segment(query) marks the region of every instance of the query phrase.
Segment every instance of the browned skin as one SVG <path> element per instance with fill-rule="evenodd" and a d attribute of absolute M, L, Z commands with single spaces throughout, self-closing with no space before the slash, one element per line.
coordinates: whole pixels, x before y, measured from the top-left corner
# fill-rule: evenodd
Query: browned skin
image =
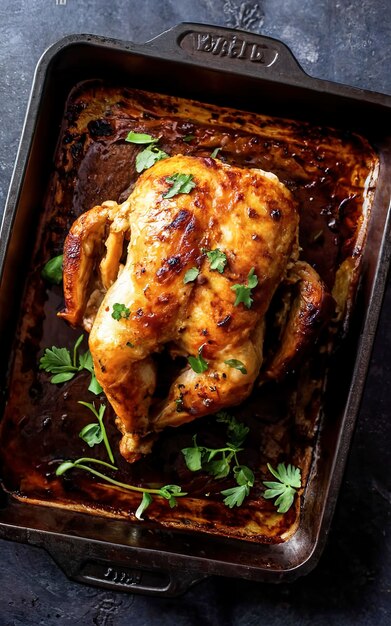
<path fill-rule="evenodd" d="M 331 318 L 335 305 L 334 301 L 324 284 L 320 279 L 316 271 L 307 262 L 299 261 L 290 269 L 285 281 L 295 297 L 290 305 L 285 320 L 281 325 L 279 345 L 270 362 L 266 364 L 264 377 L 278 380 L 282 379 L 288 371 L 292 369 L 308 350 L 315 341 L 320 331 Z"/>
<path fill-rule="evenodd" d="M 123 436 L 120 448 L 122 455 L 131 462 L 150 451 L 155 434 L 167 426 L 176 426 L 243 401 L 250 393 L 262 365 L 264 317 L 276 289 L 296 260 L 297 250 L 298 215 L 290 193 L 274 175 L 258 170 L 233 167 L 214 159 L 179 155 L 159 162 L 141 175 L 132 194 L 124 204 L 106 203 L 81 216 L 72 227 L 65 246 L 65 257 L 74 249 L 79 251 L 80 276 L 74 260 L 64 259 L 66 308 L 63 317 L 74 323 L 80 323 L 94 269 L 97 265 L 97 242 L 102 233 L 103 214 L 106 210 L 110 241 L 114 233 L 131 231 L 126 264 L 108 289 L 91 328 L 90 344 L 96 375 L 117 415 L 117 424 Z M 197 356 L 200 348 L 209 368 L 203 373 L 195 373 L 188 364 L 172 383 L 167 397 L 157 410 L 151 411 L 151 401 L 156 385 L 156 368 L 152 355 L 160 351 L 168 343 L 172 356 Z M 289 318 L 286 329 L 287 348 L 282 347 L 268 370 L 268 376 L 278 378 L 286 366 L 290 353 L 299 347 L 303 323 L 302 305 L 298 307 L 299 323 L 294 314 Z M 196 185 L 190 193 L 177 195 L 170 199 L 162 197 L 171 188 L 166 178 L 176 173 L 191 174 Z M 242 303 L 235 306 L 234 284 L 245 284 L 253 267 L 259 283 L 252 291 L 253 302 L 250 309 Z M 314 309 L 322 304 L 317 297 L 318 276 L 306 263 L 300 263 L 300 278 L 309 294 L 315 296 Z M 119 255 L 112 252 L 109 246 L 99 269 L 102 284 L 102 266 L 113 278 L 119 270 Z M 228 262 L 224 272 L 213 271 L 204 250 L 224 251 Z M 112 317 L 113 307 L 118 302 L 131 310 L 128 317 L 117 320 Z M 184 284 L 185 273 L 194 266 L 200 271 L 196 281 Z M 224 363 L 230 359 L 239 359 L 247 370 L 246 374 Z M 89 310 L 82 322 L 86 328 L 92 323 Z"/>

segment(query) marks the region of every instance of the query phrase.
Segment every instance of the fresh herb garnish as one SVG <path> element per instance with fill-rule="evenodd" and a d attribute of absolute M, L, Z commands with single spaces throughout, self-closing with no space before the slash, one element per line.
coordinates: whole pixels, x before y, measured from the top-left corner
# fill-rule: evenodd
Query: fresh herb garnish
<path fill-rule="evenodd" d="M 301 470 L 289 464 L 286 467 L 284 463 L 279 463 L 275 471 L 268 462 L 267 466 L 272 475 L 279 481 L 263 481 L 263 483 L 268 489 L 264 492 L 263 497 L 267 499 L 271 499 L 277 496 L 274 505 L 278 507 L 277 512 L 280 513 L 286 513 L 293 503 L 296 492 L 301 486 Z"/>
<path fill-rule="evenodd" d="M 129 133 L 125 139 L 125 141 L 132 143 L 139 144 L 154 144 L 158 142 L 160 138 L 153 138 L 151 135 L 142 133 L 129 132 Z"/>
<path fill-rule="evenodd" d="M 234 506 L 240 506 L 243 502 L 245 497 L 249 495 L 250 489 L 254 483 L 254 475 L 251 469 L 246 466 L 239 464 L 237 454 L 243 450 L 242 446 L 249 431 L 247 427 L 225 412 L 221 412 L 216 415 L 217 421 L 224 423 L 227 428 L 228 440 L 223 448 L 209 448 L 198 445 L 196 435 L 193 438 L 193 447 L 181 449 L 187 466 L 190 471 L 204 471 L 218 479 L 226 478 L 232 470 L 237 486 L 221 491 L 221 494 L 225 496 L 224 503 L 231 508 Z"/>
<path fill-rule="evenodd" d="M 112 306 L 113 310 L 111 314 L 112 318 L 118 321 L 122 319 L 128 319 L 130 315 L 130 310 L 125 304 L 121 303 L 116 303 Z"/>
<path fill-rule="evenodd" d="M 130 132 L 126 138 L 125 141 L 140 145 L 148 144 L 145 149 L 137 154 L 135 163 L 137 174 L 151 167 L 158 161 L 166 158 L 170 155 L 159 149 L 155 144 L 159 143 L 160 138 L 154 138 L 148 134 Z"/>
<path fill-rule="evenodd" d="M 183 137 L 183 141 L 185 142 L 189 142 L 193 140 L 194 138 L 195 140 L 195 135 L 191 134 L 190 134 Z"/>
<path fill-rule="evenodd" d="M 243 375 L 247 375 L 247 370 L 243 362 L 237 359 L 229 359 L 224 361 L 224 363 L 228 365 L 230 367 L 239 370 Z"/>
<path fill-rule="evenodd" d="M 163 159 L 168 158 L 169 155 L 165 152 L 160 150 L 157 146 L 151 145 L 141 151 L 136 157 L 136 171 L 139 173 L 151 167 L 158 161 Z"/>
<path fill-rule="evenodd" d="M 216 158 L 219 152 L 222 148 L 220 147 L 218 147 L 214 149 L 210 156 L 212 158 Z"/>
<path fill-rule="evenodd" d="M 185 274 L 183 280 L 184 284 L 195 281 L 199 274 L 199 269 L 195 267 L 191 267 Z"/>
<path fill-rule="evenodd" d="M 206 254 L 208 258 L 210 265 L 210 269 L 218 272 L 223 273 L 225 268 L 227 264 L 227 258 L 225 253 L 220 250 L 221 249 L 215 248 L 217 249 L 211 250 L 202 249 L 202 252 Z"/>
<path fill-rule="evenodd" d="M 49 260 L 44 266 L 41 273 L 42 277 L 49 282 L 53 284 L 61 284 L 63 277 L 63 255 L 61 254 Z"/>
<path fill-rule="evenodd" d="M 229 508 L 233 508 L 235 506 L 241 506 L 246 496 L 248 496 L 251 488 L 254 484 L 254 475 L 251 469 L 246 466 L 239 466 L 234 467 L 234 474 L 237 482 L 237 486 L 223 490 L 221 494 L 226 496 L 224 502 Z"/>
<path fill-rule="evenodd" d="M 253 301 L 251 294 L 251 290 L 257 286 L 258 282 L 258 278 L 255 272 L 254 266 L 250 271 L 248 275 L 247 281 L 247 285 L 236 284 L 230 288 L 236 292 L 236 298 L 233 306 L 237 306 L 242 302 L 247 308 L 251 308 Z"/>
<path fill-rule="evenodd" d="M 192 180 L 194 175 L 190 174 L 176 173 L 171 176 L 166 178 L 166 182 L 171 183 L 171 188 L 162 197 L 168 199 L 176 195 L 181 194 L 188 194 L 197 184 Z"/>
<path fill-rule="evenodd" d="M 89 350 L 85 353 L 80 355 L 78 353 L 78 349 L 83 339 L 83 335 L 81 335 L 76 342 L 73 349 L 73 353 L 72 358 L 69 349 L 54 347 L 45 349 L 44 355 L 40 358 L 40 368 L 55 375 L 50 380 L 51 383 L 58 384 L 71 380 L 77 373 L 85 369 L 91 373 L 91 381 L 88 390 L 97 395 L 101 393 L 102 389 L 95 376 L 91 354 Z"/>
<path fill-rule="evenodd" d="M 188 494 L 182 491 L 181 487 L 177 485 L 165 485 L 159 488 L 148 488 L 131 485 L 118 481 L 85 464 L 86 463 L 96 463 L 104 466 L 112 470 L 117 471 L 118 467 L 96 459 L 84 457 L 73 461 L 67 460 L 60 464 L 56 471 L 56 476 L 61 476 L 71 469 L 80 469 L 86 471 L 103 480 L 109 483 L 126 490 L 142 493 L 143 495 L 140 505 L 135 514 L 138 519 L 142 519 L 141 516 L 152 501 L 152 496 L 155 495 L 169 501 L 168 502 L 171 508 L 175 507 L 177 503 L 176 498 L 185 496 Z"/>
<path fill-rule="evenodd" d="M 202 356 L 202 352 L 204 345 L 203 345 L 199 347 L 198 351 L 198 355 L 197 357 L 191 356 L 188 357 L 188 362 L 193 370 L 195 372 L 199 374 L 203 373 L 203 372 L 207 371 L 208 367 L 208 363 Z"/>
<path fill-rule="evenodd" d="M 79 403 L 87 408 L 91 411 L 98 421 L 98 424 L 89 424 L 83 428 L 79 435 L 90 447 L 100 443 L 103 441 L 111 463 L 114 463 L 114 458 L 103 421 L 103 417 L 105 412 L 106 406 L 101 404 L 98 411 L 97 411 L 94 404 L 83 401 L 79 401 Z"/>

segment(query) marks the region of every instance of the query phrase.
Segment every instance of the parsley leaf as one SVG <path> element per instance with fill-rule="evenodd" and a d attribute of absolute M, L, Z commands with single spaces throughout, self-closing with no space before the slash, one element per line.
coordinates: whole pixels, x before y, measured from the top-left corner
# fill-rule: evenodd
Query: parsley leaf
<path fill-rule="evenodd" d="M 250 494 L 250 488 L 246 485 L 238 485 L 238 486 L 226 489 L 220 492 L 227 497 L 224 500 L 224 504 L 226 504 L 229 508 L 233 508 L 235 505 L 239 507 L 243 504 L 244 498 Z"/>
<path fill-rule="evenodd" d="M 227 264 L 227 258 L 225 253 L 218 248 L 214 249 L 215 250 L 210 250 L 202 249 L 202 252 L 206 254 L 210 263 L 210 269 L 218 272 L 223 273 L 225 268 Z"/>
<path fill-rule="evenodd" d="M 198 471 L 202 469 L 202 464 L 201 460 L 202 456 L 202 449 L 196 445 L 196 436 L 194 436 L 193 441 L 194 443 L 194 447 L 185 448 L 181 450 L 185 460 L 187 466 L 190 471 Z"/>
<path fill-rule="evenodd" d="M 83 335 L 81 335 L 76 342 L 73 349 L 73 353 L 72 358 L 69 349 L 54 347 L 45 349 L 44 353 L 40 360 L 40 368 L 55 375 L 50 380 L 51 383 L 58 384 L 71 380 L 77 373 L 85 369 L 91 373 L 91 381 L 88 389 L 97 396 L 103 391 L 95 376 L 91 354 L 89 350 L 83 354 L 78 354 L 78 349 L 83 339 Z"/>
<path fill-rule="evenodd" d="M 124 318 L 128 319 L 130 315 L 130 309 L 124 304 L 120 303 L 116 303 L 112 306 L 113 310 L 111 314 L 112 318 L 118 321 Z"/>
<path fill-rule="evenodd" d="M 53 284 L 61 284 L 63 277 L 62 266 L 63 268 L 63 255 L 61 254 L 49 260 L 44 266 L 41 273 L 42 277 L 49 282 Z"/>
<path fill-rule="evenodd" d="M 258 278 L 255 272 L 254 266 L 250 271 L 248 275 L 247 281 L 247 285 L 236 284 L 230 288 L 236 292 L 236 298 L 233 306 L 237 306 L 242 302 L 247 308 L 251 308 L 253 301 L 251 294 L 251 290 L 257 286 L 258 282 Z"/>
<path fill-rule="evenodd" d="M 183 281 L 184 284 L 195 281 L 199 274 L 199 269 L 195 267 L 192 267 L 185 273 Z"/>
<path fill-rule="evenodd" d="M 82 439 L 91 447 L 95 445 L 100 444 L 103 440 L 103 434 L 101 429 L 100 424 L 91 423 L 88 424 L 80 431 L 79 436 Z"/>
<path fill-rule="evenodd" d="M 102 437 L 100 441 L 95 443 L 104 442 L 106 449 L 108 455 L 111 463 L 114 463 L 114 458 L 109 441 L 108 440 L 106 430 L 103 421 L 103 419 L 106 407 L 105 405 L 100 405 L 99 411 L 97 411 L 94 404 L 82 401 L 77 402 L 86 407 L 91 411 L 98 421 L 100 432 Z M 85 437 L 85 432 L 83 432 L 88 427 L 84 427 L 78 435 L 83 439 L 92 447 L 96 443 L 90 444 Z M 87 426 L 93 426 L 91 424 Z M 83 437 L 82 432 L 84 435 Z"/>
<path fill-rule="evenodd" d="M 153 138 L 151 135 L 142 133 L 129 132 L 129 133 L 125 139 L 125 141 L 132 143 L 139 144 L 154 144 L 158 142 L 160 138 Z"/>
<path fill-rule="evenodd" d="M 269 499 L 276 497 L 274 504 L 278 507 L 277 510 L 278 513 L 286 513 L 293 503 L 296 492 L 301 486 L 301 470 L 289 464 L 286 466 L 282 462 L 277 466 L 277 470 L 274 470 L 268 462 L 267 466 L 272 475 L 279 481 L 263 481 L 263 483 L 268 489 L 264 492 L 263 497 Z"/>
<path fill-rule="evenodd" d="M 237 359 L 229 359 L 224 361 L 224 363 L 228 365 L 230 367 L 239 370 L 243 375 L 247 375 L 247 370 L 242 361 L 241 361 Z"/>
<path fill-rule="evenodd" d="M 179 194 L 189 194 L 196 184 L 193 180 L 193 174 L 184 174 L 176 173 L 171 176 L 166 178 L 166 182 L 172 185 L 171 186 L 167 193 L 162 196 L 167 199 Z"/>
<path fill-rule="evenodd" d="M 141 145 L 148 144 L 145 149 L 137 154 L 135 163 L 137 174 L 151 167 L 158 161 L 168 157 L 168 154 L 161 150 L 155 145 L 159 142 L 160 138 L 154 138 L 148 134 L 130 132 L 126 138 L 125 141 Z"/>
<path fill-rule="evenodd" d="M 204 346 L 202 344 L 198 350 L 198 355 L 197 357 L 191 356 L 189 356 L 187 360 L 194 372 L 200 374 L 208 370 L 208 363 L 202 356 L 202 351 Z"/>
<path fill-rule="evenodd" d="M 142 151 L 136 156 L 136 171 L 139 173 L 151 167 L 158 161 L 163 159 L 168 158 L 169 155 L 155 146 L 149 145 Z"/>

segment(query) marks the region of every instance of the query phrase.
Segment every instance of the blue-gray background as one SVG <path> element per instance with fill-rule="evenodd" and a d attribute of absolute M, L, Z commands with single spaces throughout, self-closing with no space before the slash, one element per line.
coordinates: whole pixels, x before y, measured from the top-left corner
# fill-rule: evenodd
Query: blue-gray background
<path fill-rule="evenodd" d="M 107 592 L 69 582 L 48 556 L 37 548 L 0 541 L 0 626 L 64 625 L 131 626 L 157 625 L 254 626 L 329 626 L 384 626 L 391 624 L 391 478 L 391 427 L 390 410 L 391 332 L 387 326 L 391 311 L 391 288 L 387 291 L 357 430 L 328 545 L 316 570 L 296 583 L 277 586 L 216 578 L 205 580 L 179 599 L 169 600 Z M 264 0 L 243 2 L 234 0 L 65 0 L 0 0 L 0 214 L 4 206 L 36 62 L 47 47 L 63 36 L 72 33 L 93 33 L 141 43 L 181 21 L 193 21 L 240 28 L 275 37 L 288 44 L 305 70 L 314 76 L 391 94 L 391 1 L 386 0 Z"/>

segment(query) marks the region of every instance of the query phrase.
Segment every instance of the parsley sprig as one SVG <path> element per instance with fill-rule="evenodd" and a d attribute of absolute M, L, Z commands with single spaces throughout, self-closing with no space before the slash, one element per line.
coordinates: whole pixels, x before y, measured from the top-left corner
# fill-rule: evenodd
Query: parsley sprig
<path fill-rule="evenodd" d="M 90 351 L 88 349 L 85 353 L 79 354 L 78 349 L 83 340 L 83 334 L 77 340 L 73 348 L 72 355 L 68 349 L 64 347 L 59 348 L 55 346 L 51 348 L 46 348 L 44 353 L 40 360 L 40 368 L 49 373 L 54 374 L 50 380 L 51 383 L 58 384 L 71 380 L 75 375 L 84 369 L 90 372 L 91 376 L 91 380 L 89 385 L 88 390 L 97 395 L 101 393 L 102 389 L 95 376 L 92 358 Z"/>
<path fill-rule="evenodd" d="M 278 481 L 263 481 L 263 483 L 268 489 L 264 492 L 263 497 L 269 499 L 276 497 L 274 505 L 278 507 L 277 512 L 280 513 L 286 513 L 293 503 L 295 494 L 301 486 L 301 470 L 289 464 L 286 467 L 284 463 L 278 464 L 276 471 L 268 462 L 267 466 L 270 472 Z"/>
<path fill-rule="evenodd" d="M 247 278 L 247 285 L 240 284 L 236 284 L 230 288 L 235 291 L 236 295 L 234 306 L 238 306 L 242 302 L 247 308 L 251 308 L 253 301 L 251 291 L 257 286 L 258 282 L 258 278 L 255 272 L 254 266 L 250 271 Z"/>
<path fill-rule="evenodd" d="M 128 142 L 140 145 L 147 144 L 145 149 L 137 154 L 135 163 L 137 174 L 151 167 L 158 161 L 169 157 L 169 155 L 165 152 L 159 149 L 156 145 L 159 141 L 161 137 L 155 138 L 148 134 L 130 132 L 124 140 Z"/>
<path fill-rule="evenodd" d="M 130 491 L 138 492 L 143 494 L 140 504 L 135 513 L 135 516 L 142 521 L 142 515 L 153 499 L 154 495 L 162 498 L 168 501 L 170 508 L 177 506 L 177 497 L 182 497 L 188 494 L 182 491 L 181 487 L 177 485 L 166 485 L 156 488 L 139 487 L 118 481 L 90 466 L 90 464 L 99 464 L 113 471 L 118 471 L 117 467 L 111 464 L 92 458 L 84 457 L 73 461 L 68 460 L 61 463 L 56 470 L 56 476 L 61 476 L 66 472 L 72 469 L 80 469 L 89 473 L 117 487 Z"/>
<path fill-rule="evenodd" d="M 243 450 L 242 446 L 250 429 L 225 412 L 221 412 L 216 415 L 217 421 L 226 424 L 228 439 L 225 446 L 218 448 L 210 448 L 197 445 L 197 435 L 193 436 L 193 446 L 181 450 L 187 466 L 190 471 L 204 471 L 217 479 L 226 478 L 232 472 L 237 484 L 231 488 L 221 491 L 222 495 L 226 496 L 223 501 L 230 508 L 241 506 L 246 496 L 248 496 L 251 488 L 254 484 L 254 474 L 250 468 L 240 464 L 237 456 L 239 452 Z"/>
<path fill-rule="evenodd" d="M 102 442 L 103 441 L 109 458 L 112 464 L 114 462 L 114 458 L 103 421 L 104 414 L 107 406 L 101 404 L 98 411 L 93 403 L 82 401 L 77 402 L 89 409 L 97 419 L 98 423 L 91 423 L 87 425 L 80 431 L 79 436 L 91 447 Z"/>

